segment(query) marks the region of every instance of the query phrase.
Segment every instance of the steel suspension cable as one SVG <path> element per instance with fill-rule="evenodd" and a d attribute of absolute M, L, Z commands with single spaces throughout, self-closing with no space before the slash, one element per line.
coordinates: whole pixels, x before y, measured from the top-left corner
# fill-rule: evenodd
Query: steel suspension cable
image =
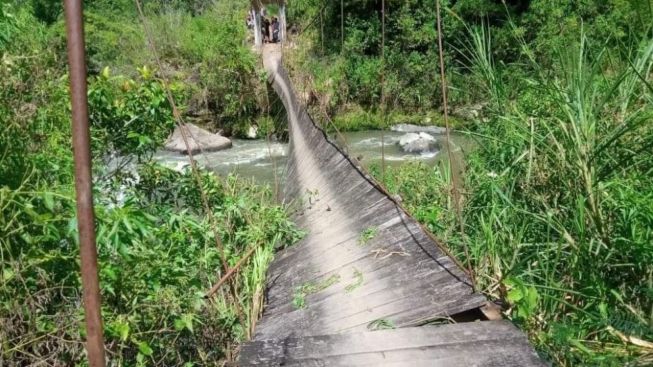
<path fill-rule="evenodd" d="M 173 112 L 173 116 L 175 123 L 179 129 L 188 155 L 192 173 L 197 182 L 205 212 L 206 215 L 212 218 L 214 217 L 208 203 L 208 199 L 203 188 L 200 174 L 198 166 L 190 147 L 189 138 L 190 133 L 184 125 L 183 119 L 177 107 L 174 97 L 171 92 L 167 78 L 161 78 L 161 79 L 168 101 L 171 105 Z M 140 16 L 150 49 L 159 69 L 163 70 L 162 64 L 160 59 L 149 28 L 146 23 L 146 20 L 139 0 L 134 0 Z M 225 272 L 228 268 L 221 239 L 217 235 L 216 228 L 212 228 L 216 235 L 216 244 L 220 252 L 222 262 Z"/>
<path fill-rule="evenodd" d="M 299 30 L 296 37 L 297 37 L 301 36 L 304 32 L 312 27 L 316 22 L 319 18 L 321 16 L 321 12 L 325 9 L 329 2 L 325 2 L 316 15 L 310 20 L 306 26 Z"/>
<path fill-rule="evenodd" d="M 443 50 L 442 24 L 441 17 L 440 0 L 436 0 L 436 18 L 438 39 L 438 43 L 442 97 L 446 134 L 446 138 L 449 168 L 451 174 L 452 192 L 454 199 L 454 205 L 458 221 L 461 238 L 466 259 L 466 264 L 472 286 L 475 290 L 475 279 L 473 270 L 471 266 L 471 260 L 467 244 L 465 241 L 463 216 L 462 214 L 460 193 L 457 187 L 456 180 L 456 174 L 453 164 L 453 156 L 451 150 L 450 128 L 448 112 L 447 81 L 445 73 L 445 68 Z"/>
<path fill-rule="evenodd" d="M 322 8 L 320 12 L 320 30 L 321 34 L 320 38 L 321 42 L 321 52 L 323 56 L 325 52 L 324 47 L 324 12 L 325 8 Z"/>
<path fill-rule="evenodd" d="M 344 51 L 344 0 L 341 0 L 340 2 L 340 6 L 341 14 L 340 12 L 341 28 L 341 53 L 343 49 Z"/>

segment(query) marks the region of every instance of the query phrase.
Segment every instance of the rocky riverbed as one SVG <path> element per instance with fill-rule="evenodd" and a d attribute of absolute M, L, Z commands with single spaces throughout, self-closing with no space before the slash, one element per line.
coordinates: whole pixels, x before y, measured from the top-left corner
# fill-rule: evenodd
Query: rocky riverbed
<path fill-rule="evenodd" d="M 415 125 L 399 125 L 391 130 L 383 132 L 376 130 L 343 133 L 346 143 L 339 138 L 333 137 L 343 148 L 348 150 L 350 155 L 358 159 L 363 165 L 368 166 L 379 163 L 381 158 L 382 134 L 386 165 L 400 165 L 409 161 L 420 161 L 430 165 L 434 164 L 445 155 L 441 154 L 446 146 L 446 140 L 443 129 L 435 130 L 431 127 L 412 127 Z M 234 138 L 230 140 L 231 148 L 211 152 L 205 150 L 205 154 L 195 154 L 194 156 L 198 163 L 220 174 L 235 173 L 265 183 L 274 183 L 276 174 L 277 179 L 283 179 L 288 145 L 284 143 L 273 141 L 269 142 L 262 139 L 242 139 Z M 433 140 L 427 138 L 430 142 L 430 149 L 419 152 L 406 152 L 400 144 L 402 138 L 409 134 L 419 135 L 426 132 Z M 175 152 L 162 150 L 154 157 L 161 163 L 172 168 L 182 169 L 189 164 L 188 156 Z M 470 147 L 470 142 L 460 135 L 452 134 L 452 143 L 453 151 L 459 152 Z"/>

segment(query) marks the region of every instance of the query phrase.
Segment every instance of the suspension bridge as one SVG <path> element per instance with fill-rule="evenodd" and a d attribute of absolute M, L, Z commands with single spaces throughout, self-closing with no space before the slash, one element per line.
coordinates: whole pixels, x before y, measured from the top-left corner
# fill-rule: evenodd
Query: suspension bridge
<path fill-rule="evenodd" d="M 264 313 L 255 328 L 254 338 L 242 345 L 237 364 L 243 366 L 361 366 L 372 365 L 395 366 L 545 366 L 530 345 L 525 335 L 509 322 L 502 320 L 488 320 L 480 310 L 487 304 L 486 298 L 474 290 L 469 276 L 428 231 L 424 228 L 358 164 L 339 148 L 313 120 L 297 97 L 287 73 L 282 66 L 279 45 L 266 45 L 262 48 L 263 64 L 269 76 L 269 82 L 284 105 L 287 114 L 290 136 L 289 160 L 287 166 L 283 197 L 297 204 L 293 220 L 308 233 L 301 242 L 278 253 L 268 271 Z M 73 136 L 82 276 L 89 366 L 105 366 L 95 240 L 91 174 L 82 8 L 80 1 L 65 0 L 73 117 Z M 260 45 L 260 18 L 256 22 L 256 43 Z"/>
<path fill-rule="evenodd" d="M 296 96 L 289 78 L 281 63 L 281 53 L 278 45 L 264 45 L 263 50 L 264 65 L 270 82 L 286 109 L 290 135 L 290 147 L 284 196 L 288 200 L 300 198 L 294 220 L 308 234 L 301 242 L 278 253 L 268 272 L 266 305 L 253 339 L 241 347 L 239 365 L 292 366 L 296 365 L 325 366 L 381 365 L 406 366 L 543 366 L 524 335 L 508 321 L 485 319 L 479 310 L 488 302 L 483 295 L 474 291 L 468 276 L 439 243 L 352 159 L 347 156 L 312 119 Z"/>

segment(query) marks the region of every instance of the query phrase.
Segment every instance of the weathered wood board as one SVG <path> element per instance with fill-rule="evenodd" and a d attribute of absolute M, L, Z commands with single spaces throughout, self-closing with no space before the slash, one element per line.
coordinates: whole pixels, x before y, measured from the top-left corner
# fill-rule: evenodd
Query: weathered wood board
<path fill-rule="evenodd" d="M 480 322 L 434 326 L 425 326 L 399 329 L 281 339 L 259 340 L 244 344 L 240 353 L 240 364 L 244 366 L 397 366 L 464 367 L 475 366 L 498 367 L 528 367 L 545 366 L 531 349 L 525 336 L 508 321 L 486 321 Z"/>

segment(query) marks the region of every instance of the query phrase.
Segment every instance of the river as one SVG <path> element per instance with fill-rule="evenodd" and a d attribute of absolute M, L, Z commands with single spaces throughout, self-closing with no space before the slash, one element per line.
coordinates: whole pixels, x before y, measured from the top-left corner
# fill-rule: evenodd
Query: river
<path fill-rule="evenodd" d="M 200 165 L 221 175 L 234 173 L 244 178 L 251 178 L 260 184 L 275 183 L 275 172 L 280 181 L 283 176 L 287 158 L 288 144 L 263 140 L 255 140 L 233 139 L 231 149 L 196 155 L 194 157 Z M 351 156 L 358 158 L 364 166 L 381 163 L 381 140 L 382 132 L 378 130 L 369 131 L 347 132 L 343 133 L 346 144 L 341 143 L 343 139 L 334 139 L 342 146 L 346 145 Z M 445 149 L 422 154 L 404 153 L 397 144 L 400 138 L 405 132 L 386 131 L 383 133 L 385 144 L 385 160 L 387 165 L 395 166 L 411 161 L 420 161 L 429 165 L 433 165 L 447 156 Z M 166 151 L 159 151 L 155 156 L 156 161 L 171 168 L 181 169 L 188 164 L 188 156 Z M 451 134 L 452 146 L 452 152 L 459 155 L 471 146 L 469 140 L 457 134 Z M 446 136 L 437 134 L 431 134 L 439 141 L 441 146 L 446 148 Z"/>

